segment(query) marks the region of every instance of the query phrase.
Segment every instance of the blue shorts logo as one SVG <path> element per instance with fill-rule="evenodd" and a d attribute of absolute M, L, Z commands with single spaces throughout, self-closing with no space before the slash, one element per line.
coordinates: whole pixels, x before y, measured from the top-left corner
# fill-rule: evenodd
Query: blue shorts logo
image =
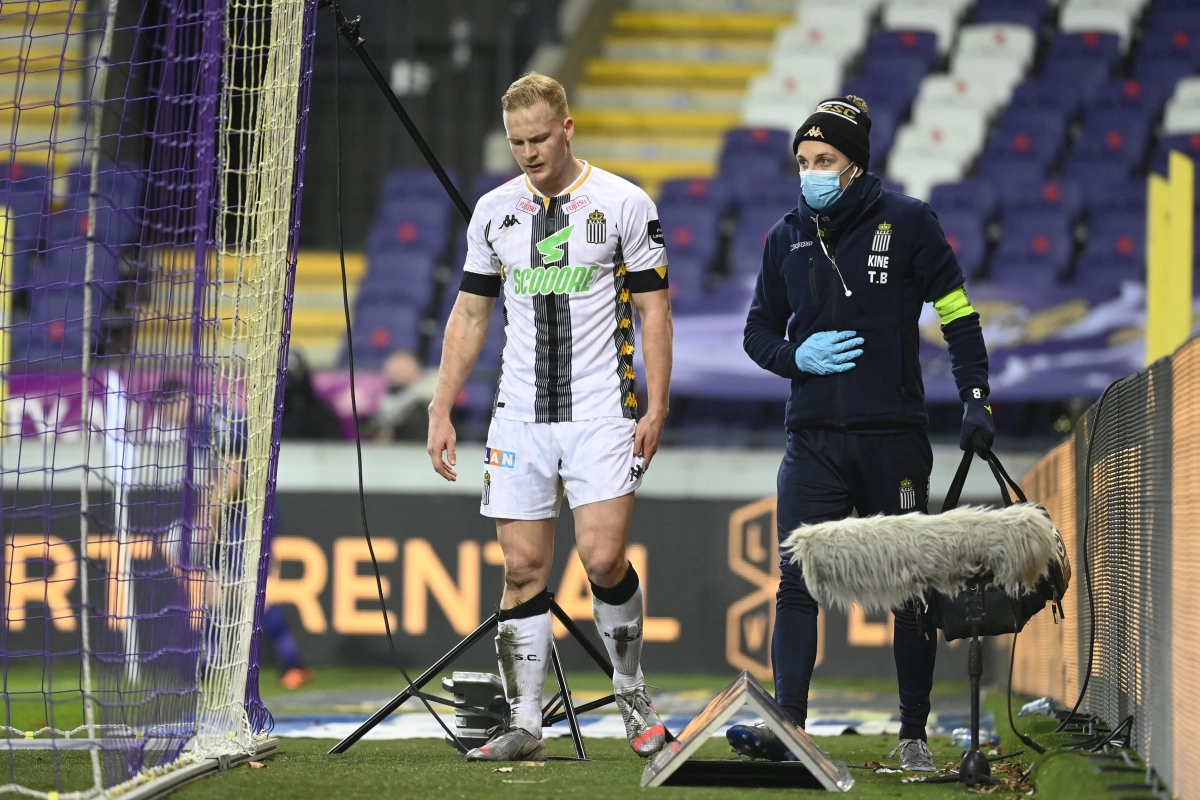
<path fill-rule="evenodd" d="M 515 469 L 516 454 L 512 451 L 506 451 L 495 448 L 491 448 L 485 447 L 485 464 L 494 467 L 511 469 Z"/>

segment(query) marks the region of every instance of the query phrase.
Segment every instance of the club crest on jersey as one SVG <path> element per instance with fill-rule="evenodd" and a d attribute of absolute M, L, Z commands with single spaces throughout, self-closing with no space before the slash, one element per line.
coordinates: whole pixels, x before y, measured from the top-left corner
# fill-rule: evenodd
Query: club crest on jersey
<path fill-rule="evenodd" d="M 570 201 L 563 205 L 562 208 L 563 213 L 567 214 L 571 214 L 584 208 L 590 204 L 590 201 L 587 196 L 583 196 Z"/>
<path fill-rule="evenodd" d="M 516 206 L 517 209 L 528 214 L 537 215 L 541 210 L 538 204 L 527 198 L 522 197 L 517 201 Z"/>
<path fill-rule="evenodd" d="M 483 486 L 482 505 L 489 505 L 490 503 L 491 477 L 489 472 L 485 470 L 483 482 Z"/>
<path fill-rule="evenodd" d="M 901 510 L 910 510 L 916 507 L 916 496 L 913 482 L 909 478 L 905 478 L 900 483 L 900 504 Z"/>
<path fill-rule="evenodd" d="M 892 225 L 886 221 L 878 225 L 872 241 L 872 251 L 878 253 L 885 253 L 889 251 L 890 241 L 892 234 Z"/>
<path fill-rule="evenodd" d="M 589 214 L 587 221 L 587 226 L 586 241 L 591 244 L 601 244 L 605 243 L 607 239 L 606 220 L 603 212 L 598 211 L 594 211 Z"/>
<path fill-rule="evenodd" d="M 496 448 L 485 447 L 485 464 L 492 467 L 511 469 L 515 469 L 516 454 L 512 451 L 506 451 Z"/>

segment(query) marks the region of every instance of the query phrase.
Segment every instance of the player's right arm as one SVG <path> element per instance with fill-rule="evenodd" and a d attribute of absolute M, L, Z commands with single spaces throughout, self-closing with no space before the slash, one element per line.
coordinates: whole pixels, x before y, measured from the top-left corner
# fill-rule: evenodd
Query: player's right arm
<path fill-rule="evenodd" d="M 490 317 L 496 303 L 496 298 L 460 291 L 447 323 L 436 392 L 429 408 L 429 429 L 427 449 L 436 472 L 449 481 L 456 481 L 455 431 L 450 418 L 450 410 L 475 365 L 486 339 Z"/>
<path fill-rule="evenodd" d="M 429 407 L 429 426 L 427 449 L 435 471 L 449 481 L 456 481 L 456 434 L 450 418 L 451 408 L 475 365 L 486 339 L 490 318 L 502 288 L 501 264 L 489 242 L 490 223 L 481 200 L 468 227 L 468 251 L 460 291 L 447 323 L 435 396 Z"/>

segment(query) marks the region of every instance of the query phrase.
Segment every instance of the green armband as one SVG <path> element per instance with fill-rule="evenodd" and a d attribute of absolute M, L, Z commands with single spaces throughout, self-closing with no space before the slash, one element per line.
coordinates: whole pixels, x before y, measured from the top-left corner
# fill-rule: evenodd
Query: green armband
<path fill-rule="evenodd" d="M 959 318 L 975 313 L 975 309 L 971 305 L 964 286 L 960 286 L 933 303 L 935 308 L 940 317 L 943 326 Z"/>

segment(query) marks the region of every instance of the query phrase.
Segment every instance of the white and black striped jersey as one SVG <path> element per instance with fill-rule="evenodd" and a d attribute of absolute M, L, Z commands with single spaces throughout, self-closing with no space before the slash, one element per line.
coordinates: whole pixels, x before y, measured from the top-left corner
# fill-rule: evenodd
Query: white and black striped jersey
<path fill-rule="evenodd" d="M 494 297 L 505 291 L 505 343 L 494 417 L 533 422 L 560 422 L 607 417 L 637 418 L 633 360 L 635 337 L 631 293 L 667 289 L 665 244 L 656 208 L 645 192 L 627 180 L 585 163 L 583 173 L 570 188 L 556 197 L 542 197 L 522 175 L 481 197 L 468 228 L 468 249 L 461 291 Z"/>

